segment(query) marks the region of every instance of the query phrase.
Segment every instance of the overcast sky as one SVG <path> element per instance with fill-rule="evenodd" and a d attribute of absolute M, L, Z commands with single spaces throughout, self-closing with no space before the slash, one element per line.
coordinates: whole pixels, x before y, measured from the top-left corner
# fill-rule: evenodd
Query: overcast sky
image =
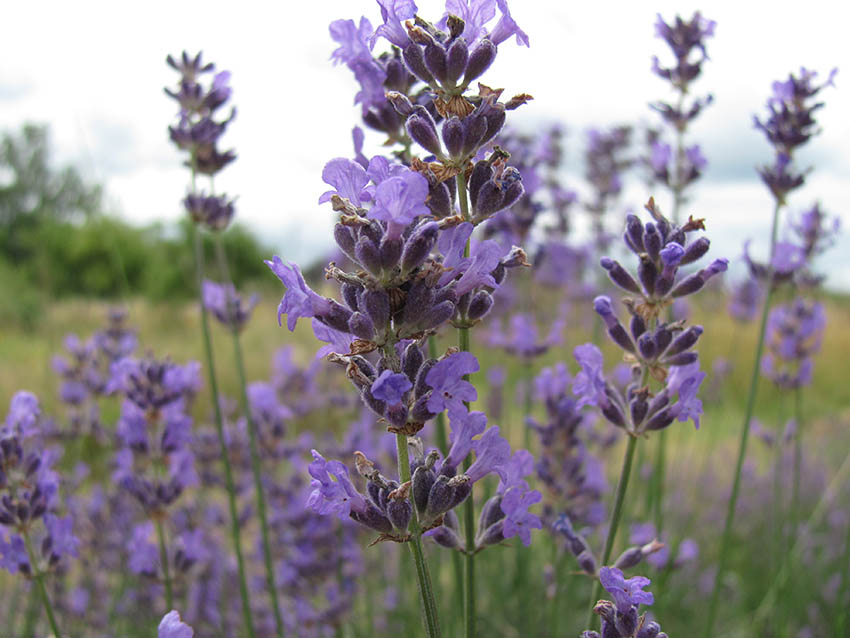
<path fill-rule="evenodd" d="M 331 244 L 332 211 L 315 203 L 325 187 L 319 174 L 327 159 L 352 155 L 350 132 L 360 113 L 352 103 L 357 85 L 346 67 L 333 67 L 327 58 L 335 47 L 326 28 L 333 19 L 368 17 L 375 26 L 381 21 L 378 6 L 371 1 L 327 0 L 309 2 L 192 2 L 17 2 L 4 5 L 4 33 L 0 41 L 0 130 L 16 129 L 26 121 L 50 124 L 58 160 L 76 162 L 88 176 L 104 183 L 114 208 L 131 221 L 172 220 L 183 214 L 179 206 L 188 177 L 165 132 L 175 113 L 174 103 L 163 94 L 162 86 L 173 84 L 177 75 L 164 64 L 166 54 L 203 49 L 206 59 L 232 71 L 233 98 L 239 112 L 223 141 L 240 156 L 217 180 L 217 188 L 239 196 L 237 215 L 289 259 L 306 260 Z M 694 92 L 715 94 L 715 102 L 700 118 L 687 141 L 702 144 L 711 165 L 695 194 L 693 213 L 707 218 L 717 255 L 739 256 L 742 237 L 766 235 L 772 201 L 752 168 L 771 159 L 768 144 L 752 126 L 752 114 L 762 114 L 771 83 L 803 65 L 825 75 L 839 66 L 836 87 L 822 93 L 827 104 L 818 117 L 824 131 L 800 153 L 800 163 L 816 166 L 806 185 L 790 202 L 796 211 L 819 199 L 826 210 L 843 218 L 844 233 L 823 263 L 833 287 L 850 288 L 850 58 L 845 19 L 838 2 L 649 2 L 595 3 L 531 0 L 512 0 L 512 15 L 531 38 L 531 49 L 517 47 L 512 40 L 501 45 L 498 60 L 483 79 L 488 85 L 532 94 L 536 99 L 508 118 L 525 129 L 556 120 L 568 126 L 567 152 L 575 162 L 581 156 L 587 126 L 631 122 L 657 123 L 646 103 L 671 96 L 665 84 L 650 73 L 652 54 L 669 55 L 666 45 L 654 36 L 655 14 L 690 16 L 696 8 L 718 22 L 716 37 L 708 42 L 710 59 Z M 637 179 L 627 190 L 624 204 L 639 205 L 649 194 Z M 442 2 L 419 1 L 420 15 L 435 20 L 442 14 Z M 374 151 L 382 140 L 377 134 L 366 132 Z M 584 189 L 577 176 L 570 187 Z"/>

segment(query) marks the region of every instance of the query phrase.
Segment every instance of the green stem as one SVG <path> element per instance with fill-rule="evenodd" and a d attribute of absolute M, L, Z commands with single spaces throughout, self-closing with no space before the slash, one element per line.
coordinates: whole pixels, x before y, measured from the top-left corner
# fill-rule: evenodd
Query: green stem
<path fill-rule="evenodd" d="M 51 603 L 49 597 L 44 581 L 44 575 L 37 566 L 36 557 L 29 535 L 26 530 L 22 530 L 21 534 L 23 538 L 28 556 L 31 569 L 33 574 L 33 578 L 38 588 L 51 630 L 55 638 L 60 638 L 61 636 Z"/>
<path fill-rule="evenodd" d="M 464 504 L 465 560 L 464 598 L 464 634 L 466 638 L 475 638 L 476 632 L 475 569 L 474 555 L 475 551 L 475 518 L 474 499 L 471 491 Z M 463 219 L 469 221 L 470 215 L 465 174 L 462 172 L 456 176 L 456 181 L 460 208 Z M 460 327 L 458 331 L 459 351 L 469 351 L 469 327 Z M 468 239 L 464 249 L 464 257 L 468 259 L 470 252 L 470 243 Z M 465 471 L 471 464 L 471 460 L 468 456 L 463 465 Z M 470 375 L 464 375 L 466 381 Z"/>
<path fill-rule="evenodd" d="M 836 614 L 836 636 L 845 635 L 850 634 L 850 601 L 847 594 L 850 593 L 850 570 L 844 568 L 841 573 L 841 579 L 837 601 L 837 608 L 840 612 Z M 845 566 L 850 565 L 850 521 L 848 521 L 845 540 L 842 563 Z"/>
<path fill-rule="evenodd" d="M 464 576 L 462 560 L 460 553 L 456 551 L 450 552 L 455 584 L 455 590 L 454 594 L 451 598 L 452 606 L 455 612 L 452 617 L 454 619 L 461 617 L 462 613 L 464 583 Z M 436 416 L 436 434 L 437 444 L 444 457 L 448 454 L 449 449 L 447 431 L 446 416 L 444 411 Z M 438 349 L 435 335 L 430 335 L 428 339 L 428 349 L 430 358 L 435 359 L 438 357 Z"/>
<path fill-rule="evenodd" d="M 791 542 L 795 541 L 797 536 L 800 513 L 800 499 L 802 452 L 802 388 L 798 386 L 794 392 L 794 416 L 796 423 L 796 429 L 794 435 L 793 479 L 791 512 Z"/>
<path fill-rule="evenodd" d="M 600 567 L 608 565 L 610 560 L 622 512 L 625 496 L 628 486 L 634 454 L 637 442 L 637 437 L 629 435 L 625 454 L 618 482 L 615 502 L 607 535 Z M 600 584 L 598 579 L 594 579 L 591 594 L 589 616 L 586 624 L 588 629 L 592 628 L 595 622 L 593 611 L 598 597 Z"/>
<path fill-rule="evenodd" d="M 35 635 L 35 628 L 38 615 L 38 604 L 39 594 L 36 587 L 30 587 L 30 589 L 27 606 L 25 613 L 23 631 L 20 635 L 28 638 Z"/>
<path fill-rule="evenodd" d="M 719 600 L 720 588 L 727 564 L 731 538 L 732 525 L 734 520 L 741 479 L 742 468 L 746 453 L 750 427 L 756 400 L 767 321 L 772 293 L 774 272 L 773 261 L 778 232 L 779 215 L 782 203 L 777 199 L 773 215 L 765 298 L 760 321 L 760 325 L 744 419 L 742 426 L 735 472 L 723 530 L 719 560 L 713 589 L 709 605 L 708 619 L 704 625 L 703 638 L 711 638 Z"/>
<path fill-rule="evenodd" d="M 260 522 L 266 580 L 278 638 L 284 638 L 285 630 L 277 594 L 265 497 L 262 479 L 261 462 L 257 440 L 256 425 L 252 416 L 247 391 L 246 376 L 238 326 L 234 322 L 231 328 L 236 366 L 240 390 L 241 408 L 246 417 L 248 427 L 251 464 L 257 508 Z M 221 277 L 225 285 L 232 284 L 221 233 L 215 236 L 216 255 Z"/>
<path fill-rule="evenodd" d="M 163 571 L 165 591 L 166 613 L 174 608 L 172 583 L 168 558 L 165 535 L 161 519 L 157 518 L 154 521 L 157 534 L 160 558 L 160 561 Z"/>
<path fill-rule="evenodd" d="M 423 618 L 426 631 L 429 638 L 438 638 L 441 634 L 436 604 L 430 575 L 422 547 L 421 538 L 421 529 L 417 518 L 415 515 L 410 522 L 411 534 L 410 546 L 416 570 L 422 605 Z M 396 443 L 400 483 L 404 484 L 411 480 L 407 435 L 398 432 L 396 436 Z"/>
<path fill-rule="evenodd" d="M 663 530 L 663 498 L 665 485 L 666 465 L 666 444 L 667 430 L 664 429 L 659 432 L 657 447 L 656 465 L 654 470 L 653 483 L 654 490 L 653 501 L 653 509 L 656 534 L 660 537 Z"/>
<path fill-rule="evenodd" d="M 195 224 L 194 233 L 194 245 L 198 291 L 201 314 L 201 324 L 208 380 L 210 385 L 215 419 L 224 470 L 231 524 L 231 535 L 238 566 L 240 594 L 242 603 L 243 617 L 249 638 L 254 638 L 255 634 L 247 585 L 245 566 L 241 544 L 241 536 L 233 475 L 224 429 L 211 340 L 208 314 L 202 298 L 202 288 L 204 268 L 204 260 L 202 238 L 200 228 Z"/>

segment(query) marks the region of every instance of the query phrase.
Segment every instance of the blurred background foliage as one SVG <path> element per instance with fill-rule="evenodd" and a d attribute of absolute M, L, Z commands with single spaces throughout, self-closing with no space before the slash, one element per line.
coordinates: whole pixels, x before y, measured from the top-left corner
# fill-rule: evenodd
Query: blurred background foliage
<path fill-rule="evenodd" d="M 88 182 L 74 165 L 56 166 L 52 158 L 49 131 L 46 126 L 28 124 L 18 131 L 4 132 L 0 144 L 0 285 L 0 321 L 32 326 L 38 321 L 45 303 L 62 297 L 83 297 L 109 300 L 140 296 L 154 301 L 185 300 L 194 294 L 194 268 L 192 258 L 192 228 L 188 219 L 174 227 L 158 223 L 144 226 L 130 224 L 108 209 L 101 185 Z M 268 273 L 263 261 L 271 255 L 272 249 L 264 245 L 245 227 L 235 223 L 224 236 L 233 279 L 239 287 L 259 281 Z M 213 238 L 206 237 L 208 259 L 213 260 Z"/>

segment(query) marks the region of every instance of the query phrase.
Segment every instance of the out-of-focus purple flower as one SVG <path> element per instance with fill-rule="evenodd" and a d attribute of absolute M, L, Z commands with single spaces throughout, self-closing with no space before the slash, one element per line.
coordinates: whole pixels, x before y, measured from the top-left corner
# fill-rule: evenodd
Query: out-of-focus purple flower
<path fill-rule="evenodd" d="M 730 292 L 728 305 L 727 308 L 731 316 L 738 321 L 746 322 L 753 321 L 758 314 L 759 306 L 762 296 L 761 288 L 758 282 L 752 277 L 748 277 L 739 284 L 733 287 Z"/>
<path fill-rule="evenodd" d="M 449 355 L 436 364 L 428 371 L 425 381 L 433 389 L 427 403 L 428 410 L 434 414 L 438 414 L 444 410 L 448 410 L 449 418 L 454 420 L 467 411 L 464 402 L 474 402 L 477 398 L 477 392 L 474 386 L 462 377 L 478 371 L 480 367 L 477 358 L 469 352 L 462 351 Z"/>
<path fill-rule="evenodd" d="M 603 359 L 601 351 L 592 343 L 577 346 L 574 350 L 574 357 L 581 367 L 581 371 L 575 376 L 573 383 L 573 393 L 580 398 L 576 407 L 582 407 L 586 405 L 596 405 L 603 407 L 609 402 L 606 393 L 606 383 L 602 372 L 603 368 Z"/>
<path fill-rule="evenodd" d="M 653 605 L 654 597 L 652 593 L 641 591 L 651 583 L 647 577 L 636 576 L 626 580 L 623 573 L 620 569 L 605 566 L 599 569 L 599 578 L 602 585 L 612 596 L 620 613 L 627 613 L 632 605 Z"/>
<path fill-rule="evenodd" d="M 259 298 L 255 293 L 246 301 L 237 293 L 233 284 L 220 284 L 206 279 L 202 286 L 202 299 L 205 307 L 221 323 L 234 329 L 241 330 L 248 321 L 254 308 L 258 302 Z"/>
<path fill-rule="evenodd" d="M 0 528 L 0 568 L 3 568 L 13 574 L 20 570 L 29 571 L 29 560 L 25 544 L 22 538 L 16 534 L 12 534 L 7 541 L 3 532 L 3 528 Z"/>
<path fill-rule="evenodd" d="M 158 627 L 158 638 L 193 638 L 194 634 L 193 628 L 181 621 L 180 614 L 175 610 L 170 610 L 162 619 Z"/>
<path fill-rule="evenodd" d="M 701 400 L 696 396 L 700 386 L 707 375 L 699 370 L 699 362 L 684 366 L 676 366 L 672 367 L 668 380 L 667 388 L 669 392 L 678 394 L 678 400 L 671 409 L 679 421 L 684 422 L 689 419 L 693 420 L 696 429 L 699 429 L 700 423 L 699 418 L 703 411 Z"/>
<path fill-rule="evenodd" d="M 51 540 L 51 552 L 60 557 L 66 555 L 77 557 L 80 540 L 73 534 L 72 527 L 72 520 L 71 516 L 60 518 L 50 514 L 45 514 L 45 526 Z"/>
<path fill-rule="evenodd" d="M 156 575 L 159 563 L 159 556 L 157 546 L 151 541 L 154 531 L 154 526 L 152 522 L 148 521 L 134 527 L 131 537 L 127 542 L 126 546 L 129 556 L 128 566 L 131 572 L 138 574 Z"/>
<path fill-rule="evenodd" d="M 10 435 L 17 435 L 23 438 L 27 438 L 35 433 L 35 429 L 40 415 L 40 410 L 38 400 L 36 396 L 30 392 L 24 391 L 18 391 L 13 396 L 10 403 L 10 407 L 5 420 L 5 428 L 4 432 Z"/>

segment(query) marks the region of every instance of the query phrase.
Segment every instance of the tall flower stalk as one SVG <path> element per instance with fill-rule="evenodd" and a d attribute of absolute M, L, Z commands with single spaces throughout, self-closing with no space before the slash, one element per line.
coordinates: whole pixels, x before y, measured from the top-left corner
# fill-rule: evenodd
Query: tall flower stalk
<path fill-rule="evenodd" d="M 196 279 L 200 311 L 202 336 L 208 381 L 210 386 L 216 428 L 223 466 L 230 518 L 230 532 L 237 564 L 244 625 L 249 637 L 255 635 L 241 536 L 236 490 L 226 437 L 207 310 L 203 297 L 204 277 L 204 252 L 201 225 L 214 229 L 221 229 L 228 225 L 234 211 L 233 202 L 222 196 L 206 195 L 196 189 L 196 174 L 214 175 L 236 158 L 232 150 L 221 153 L 217 147 L 218 140 L 235 114 L 234 109 L 226 119 L 218 120 L 216 111 L 228 101 L 231 91 L 228 85 L 230 72 L 215 73 L 211 87 L 205 88 L 199 82 L 200 76 L 214 71 L 214 64 L 202 62 L 200 53 L 193 58 L 184 52 L 179 59 L 168 56 L 168 64 L 182 75 L 176 92 L 166 89 L 166 93 L 180 104 L 179 122 L 169 129 L 170 137 L 178 148 L 188 153 L 188 165 L 191 171 L 191 190 L 183 202 L 194 223 L 193 236 Z"/>
<path fill-rule="evenodd" d="M 676 61 L 671 67 L 663 67 L 657 57 L 653 57 L 653 72 L 668 82 L 677 94 L 675 105 L 662 101 L 653 104 L 652 108 L 659 112 L 665 124 L 674 131 L 675 150 L 660 139 L 653 140 L 648 161 L 654 181 L 666 186 L 672 194 L 671 220 L 675 224 L 679 224 L 683 205 L 687 201 L 685 192 L 700 176 L 707 163 L 698 144 L 685 148 L 685 135 L 690 124 L 712 100 L 712 96 L 693 99 L 689 105 L 685 103 L 691 85 L 701 74 L 703 62 L 708 59 L 704 42 L 714 34 L 715 22 L 705 18 L 697 11 L 688 22 L 677 16 L 671 24 L 667 24 L 659 14 L 655 27 L 657 36 L 663 39 L 670 48 Z M 656 528 L 659 534 L 663 531 L 663 506 L 666 470 L 666 452 L 667 440 L 666 431 L 662 431 L 658 437 L 656 455 L 651 484 L 652 502 Z"/>
<path fill-rule="evenodd" d="M 769 113 L 764 122 L 755 117 L 755 126 L 763 131 L 775 151 L 774 164 L 758 169 L 762 180 L 772 193 L 775 202 L 771 225 L 768 261 L 766 265 L 750 263 L 753 274 L 764 281 L 765 295 L 760 320 L 755 354 L 739 442 L 735 471 L 724 524 L 716 573 L 703 635 L 707 638 L 712 636 L 723 577 L 727 566 L 732 530 L 740 487 L 741 476 L 757 394 L 760 370 L 771 299 L 776 280 L 788 279 L 793 273 L 793 267 L 789 267 L 786 251 L 777 251 L 777 244 L 780 213 L 790 193 L 804 184 L 806 172 L 794 168 L 792 161 L 794 151 L 809 140 L 818 131 L 814 114 L 824 103 L 810 103 L 820 90 L 832 82 L 833 72 L 825 84 L 814 85 L 815 73 L 802 68 L 798 77 L 790 73 L 788 81 L 773 83 L 773 94 L 767 103 Z"/>
<path fill-rule="evenodd" d="M 703 220 L 690 220 L 681 227 L 666 219 L 651 199 L 645 207 L 654 220 L 644 225 L 636 215 L 627 215 L 624 242 L 640 260 L 636 279 L 615 259 L 603 257 L 600 263 L 614 284 L 632 295 L 621 300 L 631 316 L 628 331 L 620 322 L 610 298 L 602 295 L 594 300 L 594 308 L 606 327 L 608 335 L 632 363 L 632 380 L 624 395 L 604 378 L 602 354 L 596 346 L 588 344 L 575 348 L 575 357 L 583 370 L 574 379 L 573 392 L 580 397 L 578 406 L 595 405 L 610 423 L 624 430 L 629 438 L 619 479 L 601 562 L 589 561 L 595 565 L 606 565 L 610 560 L 621 517 L 638 437 L 667 428 L 675 420 L 685 421 L 692 419 L 698 428 L 702 406 L 696 394 L 706 374 L 699 370 L 698 353 L 693 349 L 704 330 L 701 326 L 684 327 L 684 321 L 664 322 L 659 320 L 674 300 L 696 293 L 713 277 L 727 269 L 727 259 L 715 259 L 706 267 L 690 275 L 679 275 L 680 268 L 701 259 L 709 250 L 710 242 L 704 235 L 692 240 L 690 235 L 704 229 Z M 599 585 L 594 579 L 590 608 L 592 614 Z M 649 384 L 651 378 L 664 386 L 654 393 Z"/>

